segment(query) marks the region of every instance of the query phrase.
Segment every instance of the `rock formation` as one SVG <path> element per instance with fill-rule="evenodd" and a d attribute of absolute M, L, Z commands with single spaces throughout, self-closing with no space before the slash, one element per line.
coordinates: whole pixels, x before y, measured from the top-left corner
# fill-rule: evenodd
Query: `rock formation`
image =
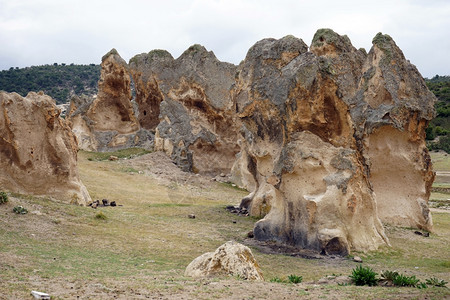
<path fill-rule="evenodd" d="M 0 187 L 18 193 L 50 196 L 63 201 L 84 205 L 91 200 L 87 190 L 78 177 L 77 166 L 77 144 L 70 128 L 64 120 L 58 116 L 60 112 L 52 98 L 41 93 L 30 92 L 25 98 L 15 93 L 0 92 Z"/>
<path fill-rule="evenodd" d="M 257 187 L 240 204 L 249 209 L 252 215 L 265 216 L 255 225 L 254 234 L 258 240 L 272 240 L 318 250 L 325 253 L 345 255 L 351 250 L 371 250 L 387 242 L 380 220 L 396 224 L 431 229 L 431 222 L 427 202 L 433 177 L 430 160 L 424 141 L 424 129 L 433 116 L 434 99 L 415 67 L 406 61 L 401 51 L 389 36 L 378 34 L 369 53 L 354 48 L 346 36 L 340 36 L 331 30 L 322 28 L 315 35 L 310 49 L 300 40 L 290 35 L 279 40 L 265 39 L 255 44 L 249 51 L 244 61 L 239 67 L 234 93 L 237 113 L 242 125 L 242 151 L 233 174 L 246 173 L 246 182 Z M 254 180 L 247 179 L 250 172 Z"/>
<path fill-rule="evenodd" d="M 138 146 L 146 148 L 150 148 L 153 142 L 153 134 L 140 126 L 131 101 L 132 97 L 131 92 L 131 81 L 127 63 L 122 59 L 114 48 L 102 58 L 101 71 L 101 77 L 99 83 L 99 91 L 97 97 L 93 99 L 75 97 L 71 103 L 70 111 L 68 115 L 71 122 L 74 134 L 77 136 L 79 147 L 84 150 L 95 151 L 105 151 L 132 147 Z"/>
<path fill-rule="evenodd" d="M 155 150 L 164 150 L 182 170 L 208 174 L 230 174 L 235 183 L 251 192 L 240 204 L 253 215 L 263 217 L 255 226 L 255 238 L 262 240 L 271 240 L 318 250 L 325 253 L 345 255 L 352 250 L 370 250 L 388 242 L 381 222 L 432 230 L 432 221 L 427 204 L 434 175 L 424 140 L 426 126 L 434 115 L 434 99 L 416 68 L 408 62 L 391 37 L 380 33 L 373 40 L 373 46 L 368 54 L 364 49 L 355 49 L 347 36 L 341 36 L 329 29 L 317 30 L 310 48 L 301 40 L 292 36 L 277 39 L 265 39 L 258 42 L 249 50 L 245 59 L 238 67 L 218 61 L 214 54 L 199 45 L 191 46 L 176 60 L 165 50 L 156 50 L 133 57 L 127 66 L 114 49 L 103 58 L 99 94 L 96 100 L 73 102 L 70 117 L 81 147 L 101 150 L 142 144 L 153 145 L 153 132 Z M 135 88 L 135 99 L 131 101 L 131 77 Z"/>
<path fill-rule="evenodd" d="M 264 280 L 260 269 L 249 248 L 241 244 L 231 241 L 229 241 L 221 246 L 214 252 L 208 252 L 198 257 L 191 262 L 186 269 L 185 276 L 196 277 L 219 276 L 223 275 L 238 276 L 243 279 L 248 280 Z"/>
<path fill-rule="evenodd" d="M 231 87 L 234 82 L 236 67 L 228 63 L 220 62 L 212 52 L 208 52 L 203 46 L 193 45 L 182 54 L 179 58 L 175 59 L 167 52 L 162 50 L 154 50 L 147 54 L 137 55 L 130 60 L 130 68 L 136 88 L 136 101 L 139 107 L 139 119 L 141 125 L 148 129 L 155 129 L 155 150 L 165 151 L 183 170 L 210 174 L 229 173 L 239 150 L 237 143 L 237 128 L 234 121 L 234 109 L 230 94 Z"/>

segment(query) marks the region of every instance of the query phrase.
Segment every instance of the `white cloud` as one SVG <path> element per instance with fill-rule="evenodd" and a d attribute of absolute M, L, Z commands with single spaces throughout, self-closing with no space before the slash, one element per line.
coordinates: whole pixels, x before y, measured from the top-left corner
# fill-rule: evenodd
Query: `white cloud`
<path fill-rule="evenodd" d="M 99 63 L 102 56 L 114 46 L 126 60 L 137 54 L 157 48 L 168 50 L 176 57 L 192 44 L 198 43 L 215 52 L 219 59 L 236 63 L 244 59 L 247 50 L 257 41 L 266 37 L 280 38 L 290 33 L 302 39 L 309 45 L 316 30 L 324 27 L 331 28 L 340 34 L 347 34 L 356 48 L 370 48 L 372 38 L 380 31 L 391 35 L 404 52 L 406 57 L 416 64 L 424 76 L 450 73 L 450 60 L 446 57 L 450 51 L 449 33 L 450 29 L 450 3 L 446 1 L 401 0 L 397 1 L 340 1 L 238 0 L 147 1 L 141 0 L 116 1 L 94 0 L 0 0 L 0 69 L 6 69 L 12 66 L 22 66 L 45 64 L 56 62 L 77 63 Z"/>

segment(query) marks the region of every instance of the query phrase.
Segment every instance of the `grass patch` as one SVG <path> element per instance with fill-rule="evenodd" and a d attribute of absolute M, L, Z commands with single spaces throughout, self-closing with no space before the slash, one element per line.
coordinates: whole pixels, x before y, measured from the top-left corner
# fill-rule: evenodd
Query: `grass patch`
<path fill-rule="evenodd" d="M 108 219 L 106 215 L 102 212 L 98 212 L 95 216 L 95 219 L 100 220 L 106 220 Z"/>
<path fill-rule="evenodd" d="M 436 171 L 450 171 L 450 157 L 447 153 L 443 152 L 437 152 L 431 151 L 430 153 L 431 159 L 432 157 L 433 169 Z"/>
<path fill-rule="evenodd" d="M 84 152 L 86 156 L 89 161 L 101 161 L 108 160 L 110 156 L 114 156 L 120 159 L 128 159 L 147 154 L 152 152 L 141 148 L 126 148 L 128 149 L 124 149 L 111 152 L 94 152 L 82 151 L 80 152 Z"/>
<path fill-rule="evenodd" d="M 167 208 L 176 207 L 188 207 L 192 206 L 192 204 L 182 203 L 153 203 L 155 204 L 150 204 L 149 207 L 157 208 L 162 207 L 169 207 Z"/>
<path fill-rule="evenodd" d="M 248 192 L 247 190 L 239 187 L 235 184 L 234 183 L 226 182 L 220 182 L 220 184 L 228 188 L 229 188 L 240 191 L 247 192 Z"/>

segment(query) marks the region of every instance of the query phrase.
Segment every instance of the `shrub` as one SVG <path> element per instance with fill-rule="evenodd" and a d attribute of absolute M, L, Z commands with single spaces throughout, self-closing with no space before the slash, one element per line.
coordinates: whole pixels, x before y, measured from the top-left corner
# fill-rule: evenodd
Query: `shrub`
<path fill-rule="evenodd" d="M 13 212 L 17 214 L 27 214 L 28 212 L 28 210 L 22 206 L 16 206 L 13 208 Z"/>
<path fill-rule="evenodd" d="M 364 286 L 362 285 L 375 286 L 377 283 L 377 273 L 373 271 L 370 267 L 362 267 L 361 265 L 356 268 L 352 270 L 352 274 L 349 276 L 352 280 L 357 286 Z"/>
<path fill-rule="evenodd" d="M 432 277 L 433 278 L 426 279 L 426 284 L 438 287 L 445 287 L 448 282 L 447 282 L 443 280 L 439 280 L 438 278 Z"/>
<path fill-rule="evenodd" d="M 3 204 L 8 202 L 8 196 L 6 192 L 2 191 L 0 193 L 0 204 Z"/>
<path fill-rule="evenodd" d="M 419 282 L 416 287 L 419 289 L 424 289 L 429 287 L 424 283 L 422 282 Z"/>
<path fill-rule="evenodd" d="M 96 219 L 101 220 L 106 220 L 107 218 L 107 216 L 101 212 L 100 212 L 96 214 L 95 217 Z"/>
<path fill-rule="evenodd" d="M 270 279 L 270 282 L 282 283 L 284 281 L 278 277 L 273 277 L 275 278 Z"/>
<path fill-rule="evenodd" d="M 383 279 L 387 280 L 392 282 L 399 274 L 398 272 L 394 271 L 385 271 L 380 274 Z"/>
<path fill-rule="evenodd" d="M 393 281 L 393 284 L 397 286 L 406 286 L 415 287 L 418 285 L 419 281 L 414 275 L 412 276 L 407 276 L 400 274 L 396 276 Z"/>
<path fill-rule="evenodd" d="M 288 281 L 291 283 L 297 284 L 302 282 L 302 278 L 303 280 L 302 276 L 293 275 L 289 275 L 288 277 Z"/>

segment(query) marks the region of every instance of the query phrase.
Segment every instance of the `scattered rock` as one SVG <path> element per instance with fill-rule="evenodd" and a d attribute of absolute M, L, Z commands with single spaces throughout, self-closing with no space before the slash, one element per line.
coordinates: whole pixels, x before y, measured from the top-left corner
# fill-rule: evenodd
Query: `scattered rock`
<path fill-rule="evenodd" d="M 109 201 L 106 199 L 102 199 L 102 202 L 103 206 L 108 206 L 109 205 Z"/>
<path fill-rule="evenodd" d="M 229 205 L 225 208 L 231 213 L 236 214 L 240 216 L 249 216 L 249 213 L 247 209 L 246 208 L 242 208 L 238 206 Z"/>
<path fill-rule="evenodd" d="M 247 235 L 248 238 L 254 238 L 254 234 L 252 229 L 251 231 L 248 232 Z"/>
<path fill-rule="evenodd" d="M 35 291 L 31 291 L 31 295 L 36 299 L 50 300 L 51 299 L 50 295 L 42 292 Z"/>
<path fill-rule="evenodd" d="M 429 235 L 429 232 L 414 231 L 415 234 L 420 235 L 425 237 L 429 237 L 430 233 Z"/>
<path fill-rule="evenodd" d="M 225 177 L 226 176 L 223 172 L 222 174 L 221 172 L 220 177 Z"/>
<path fill-rule="evenodd" d="M 239 276 L 239 278 L 247 280 L 264 280 L 258 264 L 254 258 L 250 249 L 244 245 L 231 241 L 229 241 L 221 246 L 214 252 L 206 253 L 198 257 L 191 262 L 186 269 L 185 276 L 195 277 L 218 276 L 222 275 Z"/>
<path fill-rule="evenodd" d="M 189 213 L 188 218 L 193 219 L 195 219 L 196 218 L 195 214 L 190 214 Z"/>
<path fill-rule="evenodd" d="M 363 262 L 362 258 L 358 256 L 354 256 L 353 259 L 354 262 L 362 263 Z"/>
<path fill-rule="evenodd" d="M 117 161 L 119 158 L 116 156 L 110 155 L 112 156 L 109 156 L 108 160 L 113 161 Z"/>
<path fill-rule="evenodd" d="M 113 207 L 117 206 L 116 201 L 111 201 L 110 206 Z"/>

